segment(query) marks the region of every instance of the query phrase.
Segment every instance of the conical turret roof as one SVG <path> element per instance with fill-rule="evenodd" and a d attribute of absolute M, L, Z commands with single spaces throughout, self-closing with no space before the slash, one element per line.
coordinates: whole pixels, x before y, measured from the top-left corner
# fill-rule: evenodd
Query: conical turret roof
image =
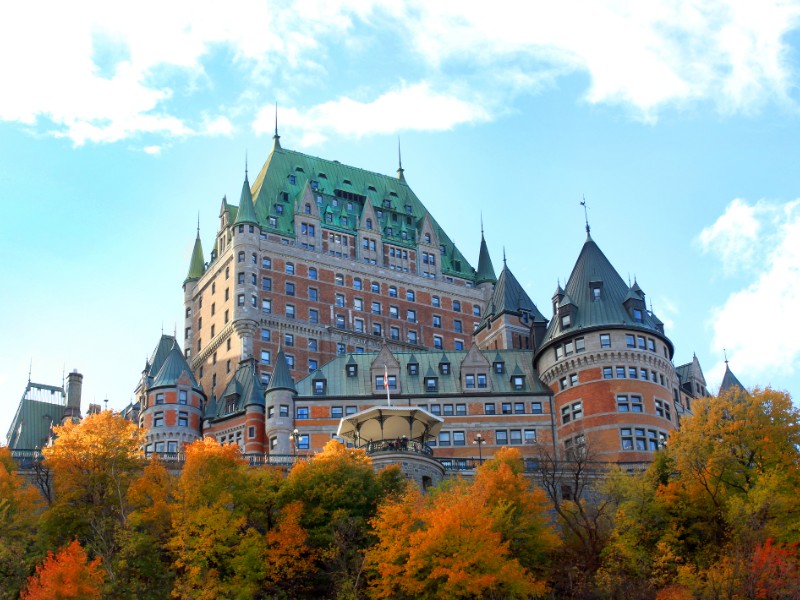
<path fill-rule="evenodd" d="M 479 330 L 486 326 L 488 322 L 493 320 L 505 313 L 521 315 L 527 311 L 534 322 L 546 323 L 547 319 L 540 312 L 508 267 L 505 264 L 496 283 L 491 297 L 489 301 L 478 329 Z"/>
<path fill-rule="evenodd" d="M 253 224 L 257 225 L 258 221 L 256 215 L 247 175 L 246 173 L 242 189 L 238 211 L 236 217 L 235 224 Z"/>
<path fill-rule="evenodd" d="M 175 344 L 170 351 L 155 377 L 150 387 L 174 386 L 185 372 L 193 388 L 199 387 L 184 356 L 179 347 Z"/>
<path fill-rule="evenodd" d="M 275 361 L 275 366 L 267 390 L 268 391 L 284 389 L 296 392 L 295 384 L 291 376 L 289 367 L 282 349 L 278 351 Z"/>
<path fill-rule="evenodd" d="M 478 265 L 475 282 L 477 284 L 488 282 L 495 283 L 497 280 L 487 245 L 484 238 L 483 233 L 481 233 L 481 240 Z"/>
<path fill-rule="evenodd" d="M 722 394 L 736 388 L 741 391 L 745 391 L 745 388 L 738 379 L 731 371 L 726 360 L 726 369 L 720 386 L 719 393 Z"/>
<path fill-rule="evenodd" d="M 205 272 L 205 265 L 204 258 L 200 236 L 198 228 L 197 236 L 194 245 L 190 262 L 189 270 L 185 282 L 194 281 L 199 280 Z"/>

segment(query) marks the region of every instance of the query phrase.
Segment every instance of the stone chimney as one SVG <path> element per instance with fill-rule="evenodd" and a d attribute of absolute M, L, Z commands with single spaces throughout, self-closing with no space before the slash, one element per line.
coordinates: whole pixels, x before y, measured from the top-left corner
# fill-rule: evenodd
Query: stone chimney
<path fill-rule="evenodd" d="M 81 413 L 81 398 L 83 375 L 79 373 L 76 368 L 69 374 L 67 380 L 67 410 L 64 412 L 74 419 L 80 419 Z"/>

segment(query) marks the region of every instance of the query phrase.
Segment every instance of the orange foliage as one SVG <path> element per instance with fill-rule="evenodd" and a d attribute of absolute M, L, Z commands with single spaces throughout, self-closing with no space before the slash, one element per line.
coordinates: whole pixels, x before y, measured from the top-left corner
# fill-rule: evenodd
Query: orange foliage
<path fill-rule="evenodd" d="M 656 600 L 693 600 L 695 595 L 686 587 L 679 585 L 672 585 L 659 591 L 656 596 Z"/>
<path fill-rule="evenodd" d="M 37 566 L 35 574 L 29 578 L 26 589 L 20 596 L 21 600 L 65 600 L 70 599 L 89 600 L 101 597 L 101 589 L 106 573 L 101 569 L 99 556 L 89 564 L 87 556 L 77 539 L 65 547 L 59 550 L 57 554 L 50 552 L 43 562 Z"/>
<path fill-rule="evenodd" d="M 797 543 L 789 545 L 775 545 L 772 539 L 768 539 L 765 543 L 756 548 L 751 559 L 748 577 L 748 587 L 751 592 L 751 596 L 758 599 L 793 598 L 800 592 L 800 557 Z"/>
<path fill-rule="evenodd" d="M 301 502 L 294 502 L 283 508 L 281 521 L 277 529 L 267 532 L 266 537 L 269 549 L 266 559 L 266 580 L 271 584 L 283 584 L 297 579 L 314 571 L 314 554 L 307 544 L 308 534 L 301 526 L 302 506 Z"/>

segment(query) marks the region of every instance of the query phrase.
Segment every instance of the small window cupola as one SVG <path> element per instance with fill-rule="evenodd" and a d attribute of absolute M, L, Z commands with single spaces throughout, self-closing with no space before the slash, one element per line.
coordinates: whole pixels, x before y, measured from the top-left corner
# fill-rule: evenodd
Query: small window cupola
<path fill-rule="evenodd" d="M 525 374 L 517 364 L 511 374 L 510 381 L 512 389 L 516 391 L 521 391 L 525 389 Z"/>
<path fill-rule="evenodd" d="M 325 395 L 327 391 L 327 379 L 322 371 L 318 370 L 312 375 L 313 391 L 314 395 L 319 396 Z"/>
<path fill-rule="evenodd" d="M 646 308 L 645 303 L 638 284 L 634 283 L 635 289 L 632 285 L 629 289 L 623 304 L 626 310 L 634 323 L 643 323 Z"/>
<path fill-rule="evenodd" d="M 357 362 L 351 354 L 346 366 L 346 377 L 356 377 L 358 373 L 358 366 Z"/>
<path fill-rule="evenodd" d="M 577 313 L 577 306 L 570 296 L 564 292 L 563 296 L 558 304 L 557 311 L 557 315 L 559 319 L 559 323 L 562 330 L 568 329 L 574 325 L 576 313 Z"/>
<path fill-rule="evenodd" d="M 552 297 L 553 313 L 554 315 L 558 313 L 558 307 L 565 294 L 565 293 L 559 282 L 557 288 Z"/>
<path fill-rule="evenodd" d="M 590 292 L 590 298 L 592 302 L 600 302 L 603 298 L 603 281 L 598 279 L 594 279 L 589 282 Z"/>
<path fill-rule="evenodd" d="M 439 362 L 439 373 L 443 375 L 451 375 L 451 364 L 449 358 L 444 353 Z"/>
<path fill-rule="evenodd" d="M 430 366 L 425 375 L 424 381 L 425 385 L 425 392 L 429 393 L 433 393 L 438 392 L 438 378 L 436 374 Z"/>
<path fill-rule="evenodd" d="M 407 363 L 407 371 L 410 376 L 418 376 L 419 372 L 419 363 L 415 356 L 412 354 L 409 359 Z"/>
<path fill-rule="evenodd" d="M 493 365 L 492 365 L 494 373 L 501 374 L 505 373 L 505 363 L 503 359 L 499 353 L 497 353 L 493 361 Z"/>

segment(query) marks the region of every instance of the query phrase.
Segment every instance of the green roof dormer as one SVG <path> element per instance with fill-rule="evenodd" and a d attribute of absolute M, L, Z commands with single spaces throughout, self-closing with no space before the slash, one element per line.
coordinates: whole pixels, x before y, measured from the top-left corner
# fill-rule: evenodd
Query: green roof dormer
<path fill-rule="evenodd" d="M 197 235 L 192 254 L 188 273 L 184 283 L 199 280 L 205 272 L 205 265 L 201 241 L 198 227 Z"/>
<path fill-rule="evenodd" d="M 248 224 L 259 225 L 255 211 L 248 178 L 246 172 L 241 194 L 239 207 L 234 224 Z"/>

